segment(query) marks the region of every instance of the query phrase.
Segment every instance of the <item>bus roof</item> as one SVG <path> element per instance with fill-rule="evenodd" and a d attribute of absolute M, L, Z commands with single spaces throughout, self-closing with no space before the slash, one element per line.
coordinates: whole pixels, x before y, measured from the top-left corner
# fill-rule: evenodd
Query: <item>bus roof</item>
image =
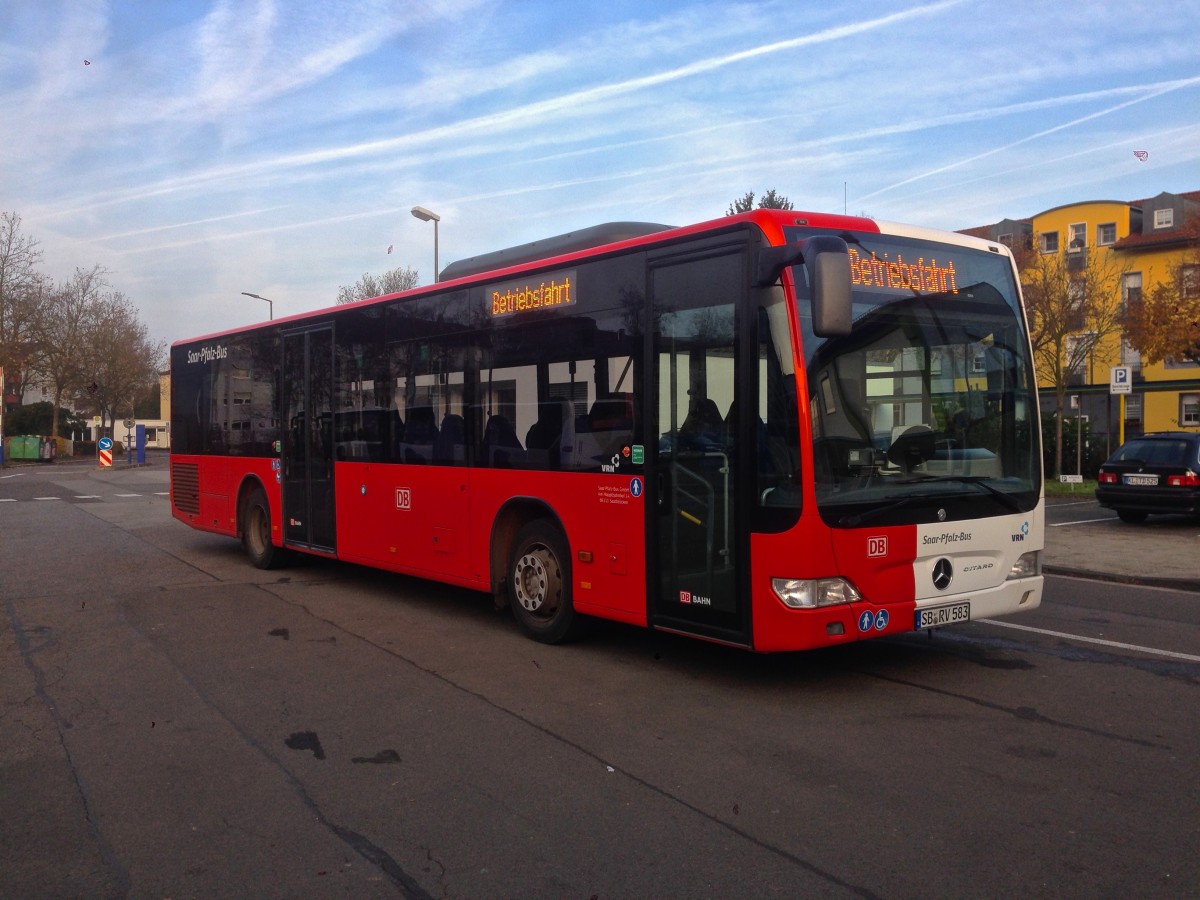
<path fill-rule="evenodd" d="M 418 287 L 399 295 L 384 295 L 389 299 L 432 292 L 442 288 L 444 283 L 546 261 L 600 247 L 630 242 L 653 243 L 655 238 L 669 239 L 751 224 L 759 226 L 772 243 L 783 241 L 783 227 L 793 225 L 858 232 L 891 234 L 957 244 L 1009 254 L 1007 249 L 994 243 L 953 232 L 935 230 L 855 216 L 794 210 L 758 209 L 681 227 L 646 222 L 624 221 L 601 224 L 455 261 L 442 269 L 438 282 Z M 175 341 L 172 346 L 262 327 L 268 323 L 222 330 L 211 334 Z M 284 320 L 303 319 L 336 311 L 337 305 L 287 316 Z M 362 303 L 374 303 L 385 298 L 381 297 L 358 301 Z"/>
<path fill-rule="evenodd" d="M 441 270 L 439 281 L 446 281 L 543 259 L 670 230 L 675 226 L 627 221 L 602 224 L 455 261 Z"/>

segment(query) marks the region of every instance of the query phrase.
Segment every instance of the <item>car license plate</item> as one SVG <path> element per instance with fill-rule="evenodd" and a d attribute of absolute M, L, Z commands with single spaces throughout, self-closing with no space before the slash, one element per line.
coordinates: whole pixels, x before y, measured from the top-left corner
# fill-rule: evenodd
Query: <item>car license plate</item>
<path fill-rule="evenodd" d="M 960 603 L 916 610 L 914 629 L 919 630 L 970 621 L 970 602 L 961 602 Z"/>
<path fill-rule="evenodd" d="M 1159 484 L 1159 477 L 1156 475 L 1134 474 L 1128 474 L 1124 476 L 1124 484 L 1128 485 L 1143 486 L 1153 486 Z"/>

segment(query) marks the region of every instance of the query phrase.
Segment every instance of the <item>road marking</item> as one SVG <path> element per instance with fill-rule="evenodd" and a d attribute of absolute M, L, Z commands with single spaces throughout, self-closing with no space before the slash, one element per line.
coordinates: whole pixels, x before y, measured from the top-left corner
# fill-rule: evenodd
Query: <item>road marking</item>
<path fill-rule="evenodd" d="M 0 502 L 16 502 L 16 498 L 0 498 Z"/>
<path fill-rule="evenodd" d="M 169 496 L 170 491 L 163 491 L 161 492 L 155 492 L 154 496 Z"/>
<path fill-rule="evenodd" d="M 1110 517 L 1059 523 L 1049 523 L 1049 527 L 1061 527 L 1067 525 L 1085 524 L 1090 523 L 1115 521 L 1117 517 L 1111 516 Z"/>
<path fill-rule="evenodd" d="M 143 495 L 136 493 L 120 493 L 114 495 L 117 497 L 139 497 Z"/>
<path fill-rule="evenodd" d="M 19 477 L 21 475 L 26 474 L 18 472 L 19 473 L 13 473 L 6 475 L 0 476 L 3 479 Z"/>
<path fill-rule="evenodd" d="M 1200 663 L 1200 656 L 1181 653 L 1119 642 L 1087 637 L 1012 623 L 986 619 L 978 619 L 977 621 L 997 626 L 1068 639 L 1120 649 L 1128 650 L 1192 662 Z"/>
<path fill-rule="evenodd" d="M 60 497 L 45 496 L 41 497 L 35 497 L 31 499 L 38 501 L 43 501 L 60 500 Z"/>
<path fill-rule="evenodd" d="M 74 499 L 101 499 L 100 495 L 76 495 Z"/>

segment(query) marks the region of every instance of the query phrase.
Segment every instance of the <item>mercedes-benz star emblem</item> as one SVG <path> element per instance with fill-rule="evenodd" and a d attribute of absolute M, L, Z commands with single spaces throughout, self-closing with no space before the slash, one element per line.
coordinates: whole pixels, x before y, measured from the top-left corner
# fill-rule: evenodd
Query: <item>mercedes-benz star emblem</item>
<path fill-rule="evenodd" d="M 935 587 L 939 590 L 944 590 L 948 588 L 953 579 L 953 567 L 951 561 L 947 558 L 941 558 L 934 565 L 932 581 Z"/>

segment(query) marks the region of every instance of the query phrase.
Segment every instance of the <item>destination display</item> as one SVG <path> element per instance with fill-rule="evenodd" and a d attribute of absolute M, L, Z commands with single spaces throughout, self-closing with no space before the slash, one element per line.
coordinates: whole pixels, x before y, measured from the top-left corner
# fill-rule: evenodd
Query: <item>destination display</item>
<path fill-rule="evenodd" d="M 849 246 L 849 257 L 852 283 L 855 288 L 878 289 L 893 291 L 910 291 L 921 294 L 932 293 L 945 293 L 954 294 L 958 292 L 956 267 L 953 259 L 942 254 L 941 261 L 936 256 L 927 258 L 912 251 L 906 254 L 898 250 L 894 252 L 873 250 L 868 253 L 855 246 Z"/>
<path fill-rule="evenodd" d="M 576 280 L 575 270 L 542 275 L 487 287 L 492 317 L 502 317 L 531 312 L 546 311 L 575 304 Z"/>

